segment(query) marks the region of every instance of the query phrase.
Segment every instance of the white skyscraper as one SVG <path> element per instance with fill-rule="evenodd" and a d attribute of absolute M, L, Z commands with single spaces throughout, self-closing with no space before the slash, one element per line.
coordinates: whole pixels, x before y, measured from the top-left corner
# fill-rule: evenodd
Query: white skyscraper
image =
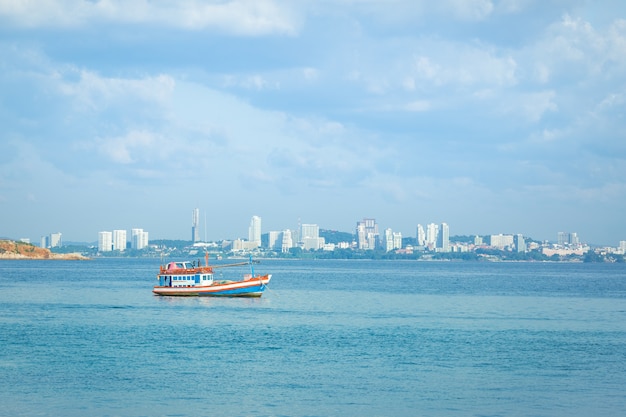
<path fill-rule="evenodd" d="M 359 249 L 375 249 L 379 238 L 378 225 L 374 219 L 370 218 L 365 218 L 361 221 L 357 222 L 356 232 L 358 245 Z"/>
<path fill-rule="evenodd" d="M 515 250 L 518 252 L 525 253 L 527 250 L 527 246 L 524 238 L 522 234 L 517 234 L 514 236 L 514 240 Z"/>
<path fill-rule="evenodd" d="M 134 249 L 139 250 L 143 249 L 148 246 L 148 232 L 146 232 L 142 229 L 136 229 L 131 229 L 131 248 Z"/>
<path fill-rule="evenodd" d="M 490 246 L 495 247 L 501 250 L 507 247 L 513 247 L 514 243 L 514 239 L 513 235 L 507 235 L 500 234 L 496 235 L 490 235 Z"/>
<path fill-rule="evenodd" d="M 101 231 L 103 232 L 99 232 L 98 239 L 98 251 L 101 252 L 107 252 L 112 250 L 113 239 L 112 236 L 112 232 L 108 231 Z"/>
<path fill-rule="evenodd" d="M 126 249 L 127 235 L 127 231 L 125 230 L 113 230 L 113 250 L 116 250 L 123 251 Z"/>
<path fill-rule="evenodd" d="M 394 232 L 393 235 L 393 248 L 396 249 L 402 249 L 402 233 L 400 232 Z"/>
<path fill-rule="evenodd" d="M 200 219 L 200 215 L 199 208 L 195 208 L 192 212 L 192 242 L 195 243 L 199 241 L 200 241 L 200 233 L 199 229 Z"/>
<path fill-rule="evenodd" d="M 439 233 L 437 241 L 437 248 L 441 250 L 441 252 L 450 252 L 449 233 L 449 227 L 446 223 L 442 223 L 440 227 Z"/>
<path fill-rule="evenodd" d="M 282 232 L 276 231 L 271 231 L 269 232 L 268 233 L 268 249 L 270 249 L 277 250 L 281 248 L 282 240 Z"/>
<path fill-rule="evenodd" d="M 417 226 L 417 245 L 420 246 L 425 246 L 426 244 L 426 235 L 423 227 L 420 223 Z"/>
<path fill-rule="evenodd" d="M 431 249 L 437 248 L 436 247 L 438 234 L 439 232 L 439 227 L 437 224 L 431 223 L 427 225 L 426 240 L 426 246 L 427 246 Z"/>
<path fill-rule="evenodd" d="M 261 246 L 261 218 L 255 215 L 251 219 L 249 229 L 248 238 L 249 242 L 256 244 L 256 248 Z"/>
<path fill-rule="evenodd" d="M 41 241 L 41 247 L 44 248 L 51 248 L 58 247 L 62 246 L 62 235 L 59 231 L 59 233 L 53 233 L 49 235 L 45 236 L 42 236 Z"/>
<path fill-rule="evenodd" d="M 293 246 L 292 236 L 291 231 L 288 229 L 282 232 L 282 240 L 281 251 L 284 253 L 289 252 L 289 251 Z"/>
<path fill-rule="evenodd" d="M 386 252 L 392 251 L 394 249 L 394 245 L 393 232 L 391 228 L 387 228 L 384 232 L 384 247 Z"/>
<path fill-rule="evenodd" d="M 304 250 L 317 250 L 323 247 L 324 243 L 324 239 L 319 237 L 319 226 L 316 224 L 301 224 L 301 240 Z"/>
<path fill-rule="evenodd" d="M 50 234 L 49 243 L 50 247 L 55 248 L 53 247 L 58 247 L 62 246 L 62 235 L 59 231 L 59 233 L 54 233 Z"/>

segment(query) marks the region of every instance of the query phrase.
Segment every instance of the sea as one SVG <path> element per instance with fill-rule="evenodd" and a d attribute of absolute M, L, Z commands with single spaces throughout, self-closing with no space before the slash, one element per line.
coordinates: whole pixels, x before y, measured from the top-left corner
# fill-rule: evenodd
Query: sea
<path fill-rule="evenodd" d="M 505 416 L 626 416 L 626 265 L 602 263 L 458 262 L 379 260 L 263 260 L 254 266 L 256 272 L 273 274 L 272 280 L 262 298 L 158 297 L 151 292 L 161 260 L 109 258 L 84 261 L 0 260 L 0 416 Z M 219 276 L 250 272 L 224 268 Z"/>

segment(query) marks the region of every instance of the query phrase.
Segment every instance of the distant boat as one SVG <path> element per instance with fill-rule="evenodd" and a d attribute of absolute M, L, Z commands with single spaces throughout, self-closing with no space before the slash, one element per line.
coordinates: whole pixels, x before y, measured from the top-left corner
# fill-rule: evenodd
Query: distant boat
<path fill-rule="evenodd" d="M 157 277 L 159 284 L 153 287 L 153 293 L 162 296 L 196 296 L 249 297 L 260 297 L 271 279 L 271 274 L 259 275 L 254 275 L 253 261 L 240 263 L 233 264 L 208 266 L 208 253 L 205 257 L 205 266 L 200 265 L 200 261 L 196 262 L 170 262 L 165 265 L 161 265 Z M 230 280 L 214 280 L 214 269 L 235 266 L 249 265 L 252 272 L 243 276 L 241 280 L 236 281 Z"/>

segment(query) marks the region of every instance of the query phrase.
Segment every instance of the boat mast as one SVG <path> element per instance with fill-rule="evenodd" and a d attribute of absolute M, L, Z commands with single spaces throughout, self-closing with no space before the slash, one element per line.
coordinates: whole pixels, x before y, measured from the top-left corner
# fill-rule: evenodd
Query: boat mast
<path fill-rule="evenodd" d="M 251 253 L 249 256 L 249 257 L 251 272 L 251 277 L 253 278 L 255 277 L 253 264 L 252 255 Z"/>

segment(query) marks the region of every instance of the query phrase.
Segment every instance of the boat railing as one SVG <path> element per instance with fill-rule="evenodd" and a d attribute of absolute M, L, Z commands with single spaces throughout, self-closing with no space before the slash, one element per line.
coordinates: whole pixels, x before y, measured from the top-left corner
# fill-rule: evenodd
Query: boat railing
<path fill-rule="evenodd" d="M 213 268 L 209 266 L 198 267 L 192 268 L 182 268 L 168 269 L 164 266 L 160 266 L 160 274 L 179 275 L 186 275 L 200 273 L 213 273 Z"/>

